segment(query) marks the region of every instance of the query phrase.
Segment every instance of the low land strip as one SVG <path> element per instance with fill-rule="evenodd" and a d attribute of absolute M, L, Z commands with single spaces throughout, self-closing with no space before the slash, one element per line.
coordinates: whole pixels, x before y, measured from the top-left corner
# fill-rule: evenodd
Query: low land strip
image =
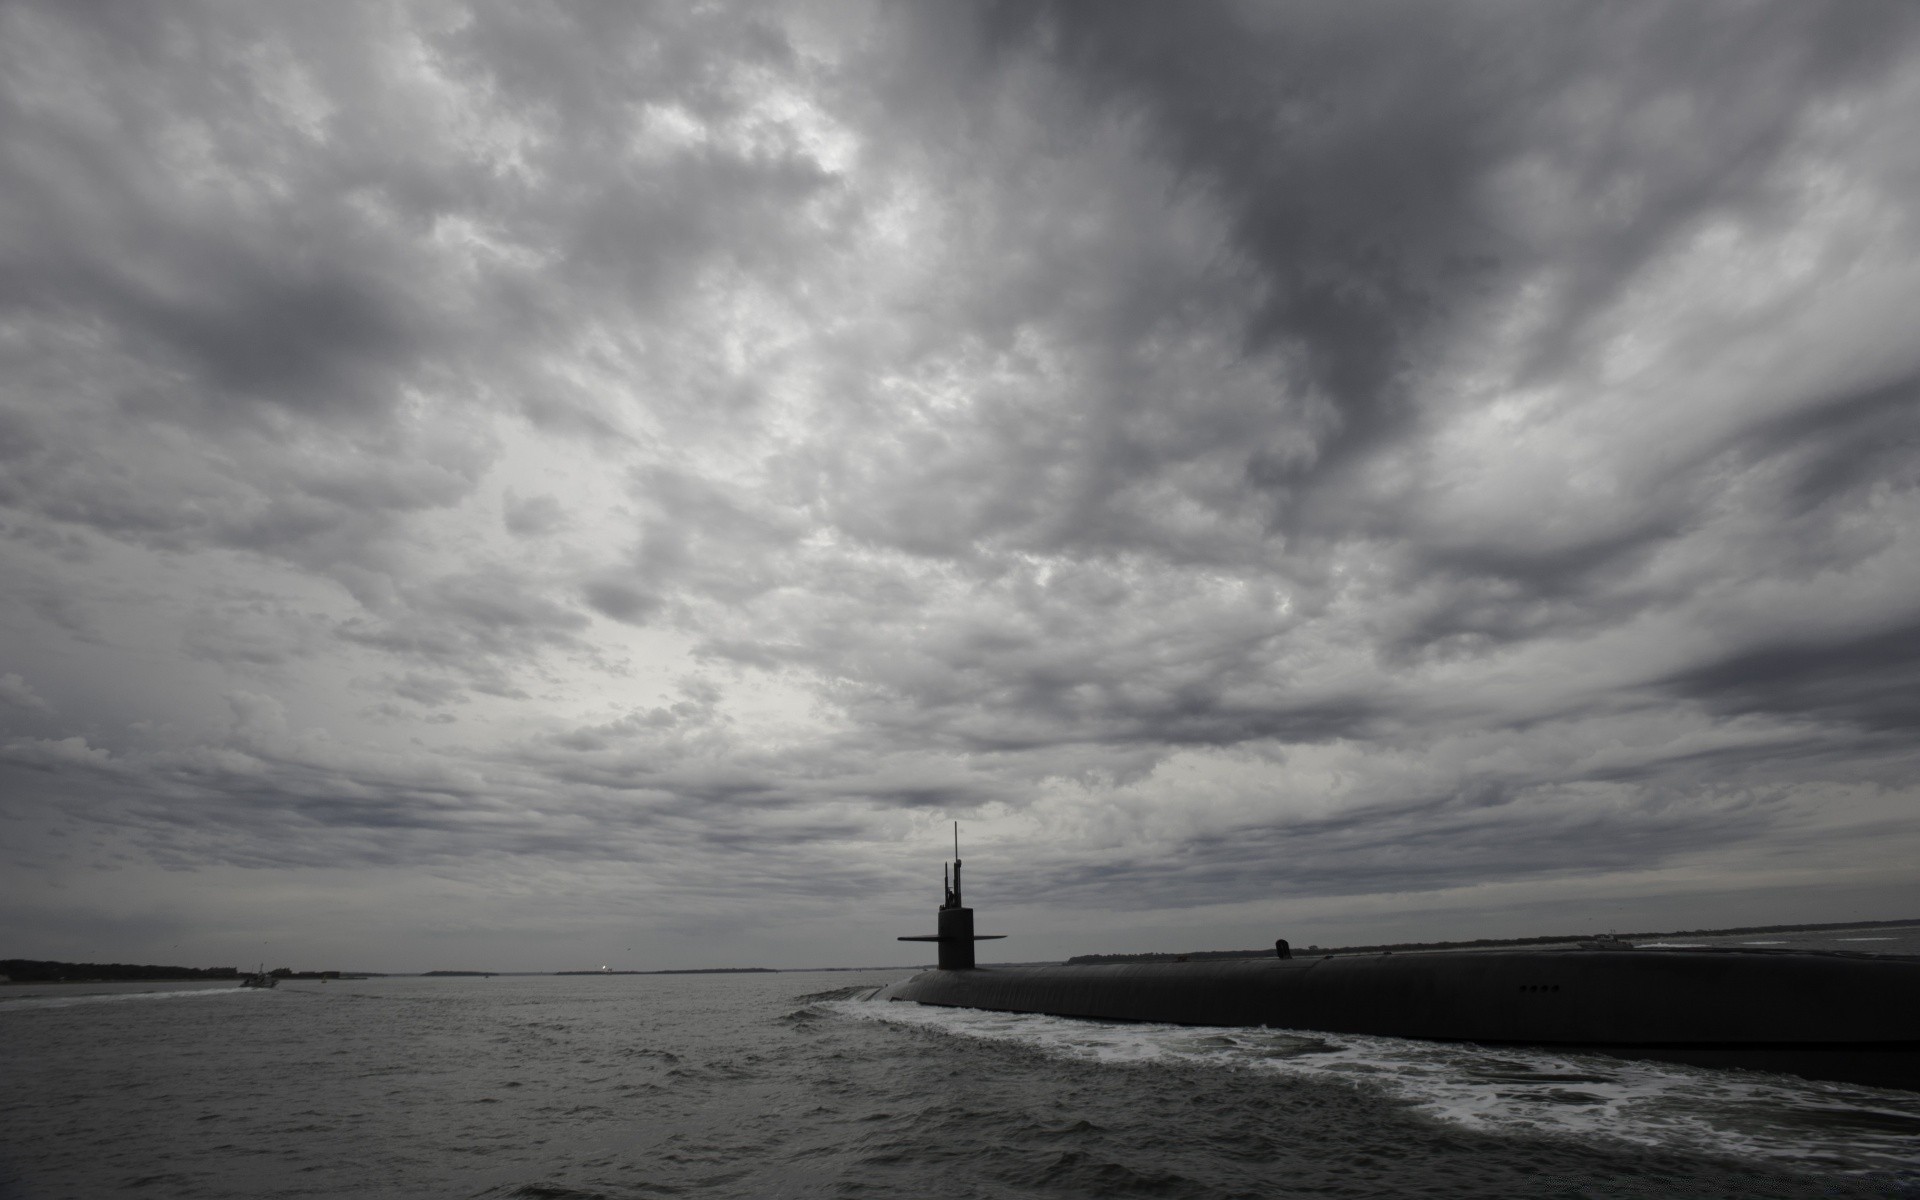
<path fill-rule="evenodd" d="M 1296 954 L 1330 955 L 1516 947 L 1576 943 L 1600 936 L 1591 933 L 1572 935 L 1552 935 L 1521 938 L 1382 944 L 1341 947 L 1292 946 Z M 1894 920 L 1837 922 L 1614 934 L 1604 935 L 1629 941 L 1683 937 L 1735 936 L 1750 934 L 1801 933 L 1920 925 L 1920 918 Z M 1067 965 L 1186 961 L 1271 957 L 1275 952 L 1271 946 L 1259 949 L 1078 955 L 1067 960 Z"/>

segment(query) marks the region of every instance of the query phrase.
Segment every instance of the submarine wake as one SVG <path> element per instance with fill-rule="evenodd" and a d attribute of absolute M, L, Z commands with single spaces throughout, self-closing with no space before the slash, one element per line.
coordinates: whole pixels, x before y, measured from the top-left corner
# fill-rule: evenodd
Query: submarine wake
<path fill-rule="evenodd" d="M 1604 1055 L 1296 1030 L 1246 1028 L 1218 1029 L 1165 1024 L 1100 1022 L 1046 1015 L 843 999 L 820 1002 L 819 1007 L 843 1019 L 877 1022 L 939 1036 L 1002 1044 L 1056 1058 L 1145 1070 L 1178 1065 L 1269 1075 L 1278 1083 L 1348 1087 L 1380 1094 L 1433 1121 L 1501 1137 L 1545 1137 L 1705 1155 L 1920 1181 L 1920 1094 L 1762 1073 L 1626 1060 Z"/>

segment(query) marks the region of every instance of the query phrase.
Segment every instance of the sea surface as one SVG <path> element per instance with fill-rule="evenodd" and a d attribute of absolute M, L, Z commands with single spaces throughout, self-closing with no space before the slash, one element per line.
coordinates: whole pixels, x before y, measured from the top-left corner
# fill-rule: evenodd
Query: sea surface
<path fill-rule="evenodd" d="M 546 1200 L 661 1197 L 1719 1197 L 1920 1197 L 1920 1094 L 1587 1056 L 1272 1030 L 1122 1025 L 876 1003 L 859 998 L 905 970 L 734 975 L 415 978 L 285 983 L 270 992 L 188 983 L 0 987 L 0 1195 L 12 1200 L 112 1197 L 441 1197 Z M 1702 939 L 1897 953 L 1920 953 L 1920 929 Z"/>

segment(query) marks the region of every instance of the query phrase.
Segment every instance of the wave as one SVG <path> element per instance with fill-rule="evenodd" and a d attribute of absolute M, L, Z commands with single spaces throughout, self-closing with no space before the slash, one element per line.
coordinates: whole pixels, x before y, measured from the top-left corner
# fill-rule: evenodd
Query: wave
<path fill-rule="evenodd" d="M 802 1003 L 815 1003 L 824 1001 L 868 999 L 880 989 L 874 984 L 860 984 L 793 996 L 794 1001 Z"/>
<path fill-rule="evenodd" d="M 1013 1043 L 1059 1057 L 1114 1064 L 1184 1063 L 1272 1073 L 1280 1077 L 1369 1088 L 1442 1122 L 1502 1136 L 1563 1136 L 1850 1173 L 1883 1172 L 1920 1179 L 1920 1095 L 1745 1071 L 1721 1070 L 1615 1059 L 1608 1056 L 1260 1028 L 1205 1028 L 1144 1024 L 1115 1024 L 1031 1014 L 840 1000 L 820 1004 L 840 1017 L 925 1029 L 957 1037 Z"/>
<path fill-rule="evenodd" d="M 0 996 L 0 1013 L 73 1007 L 93 1004 L 251 995 L 270 995 L 267 991 L 240 988 L 236 985 L 184 989 L 49 996 L 44 995 Z"/>

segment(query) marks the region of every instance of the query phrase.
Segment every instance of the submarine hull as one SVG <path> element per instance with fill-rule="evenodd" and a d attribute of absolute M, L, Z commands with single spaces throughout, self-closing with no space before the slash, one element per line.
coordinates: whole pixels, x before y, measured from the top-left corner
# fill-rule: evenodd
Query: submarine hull
<path fill-rule="evenodd" d="M 1822 953 L 1645 949 L 1497 951 L 927 971 L 880 991 L 875 999 L 1108 1020 L 1215 1026 L 1254 1026 L 1453 1041 L 1551 1046 L 1714 1066 L 1735 1066 L 1920 1090 L 1920 959 Z"/>

